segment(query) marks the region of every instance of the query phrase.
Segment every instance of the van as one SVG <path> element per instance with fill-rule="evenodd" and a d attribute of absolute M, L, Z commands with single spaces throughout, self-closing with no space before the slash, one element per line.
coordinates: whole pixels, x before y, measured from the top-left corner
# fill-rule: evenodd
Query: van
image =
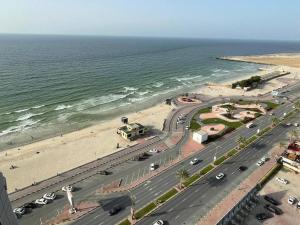
<path fill-rule="evenodd" d="M 251 128 L 254 127 L 254 124 L 251 122 L 247 124 L 246 125 L 247 128 Z"/>

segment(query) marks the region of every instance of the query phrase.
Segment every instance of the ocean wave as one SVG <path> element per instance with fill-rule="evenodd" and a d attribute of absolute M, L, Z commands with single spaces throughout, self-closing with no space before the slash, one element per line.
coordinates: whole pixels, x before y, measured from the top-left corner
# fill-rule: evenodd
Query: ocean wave
<path fill-rule="evenodd" d="M 125 93 L 130 91 L 134 91 L 138 90 L 138 88 L 132 87 L 124 87 L 124 91 Z"/>
<path fill-rule="evenodd" d="M 72 105 L 66 105 L 63 104 L 59 105 L 53 110 L 57 111 L 67 109 L 73 107 Z"/>
<path fill-rule="evenodd" d="M 44 107 L 46 105 L 36 105 L 38 106 L 33 106 L 32 109 L 36 109 Z"/>
<path fill-rule="evenodd" d="M 187 81 L 192 80 L 196 80 L 200 78 L 205 78 L 201 75 L 196 75 L 198 76 L 191 76 L 185 77 L 181 77 L 173 78 L 179 82 Z"/>
<path fill-rule="evenodd" d="M 164 85 L 164 83 L 162 82 L 155 82 L 157 83 L 153 84 L 153 86 L 158 88 Z"/>
<path fill-rule="evenodd" d="M 137 94 L 142 96 L 148 94 L 150 91 L 147 90 L 143 92 L 137 92 Z"/>
<path fill-rule="evenodd" d="M 14 126 L 7 128 L 7 129 L 0 132 L 0 136 L 3 136 L 11 133 L 23 131 L 30 128 L 34 125 L 40 122 L 42 120 L 33 120 L 29 119 L 29 120 L 22 121 L 19 125 Z"/>
<path fill-rule="evenodd" d="M 27 109 L 22 109 L 14 111 L 15 113 L 19 113 L 24 112 L 30 110 L 30 108 L 25 108 Z"/>
<path fill-rule="evenodd" d="M 41 115 L 44 113 L 35 113 L 37 114 L 31 113 L 27 113 L 17 118 L 16 121 L 20 121 L 27 120 L 35 116 Z"/>

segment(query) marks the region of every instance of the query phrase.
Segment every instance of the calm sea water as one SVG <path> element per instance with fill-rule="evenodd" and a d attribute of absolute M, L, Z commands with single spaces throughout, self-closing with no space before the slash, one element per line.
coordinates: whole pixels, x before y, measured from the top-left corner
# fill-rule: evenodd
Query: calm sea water
<path fill-rule="evenodd" d="M 253 64 L 229 62 L 215 59 L 219 56 L 259 54 L 282 52 L 300 52 L 300 43 L 286 42 L 275 42 L 212 40 L 180 39 L 136 38 L 64 36 L 0 35 L 0 149 L 8 148 L 21 143 L 31 141 L 87 126 L 132 111 L 136 111 L 153 105 L 172 95 L 196 88 L 208 81 L 219 82 L 234 78 L 255 72 L 261 66 Z"/>

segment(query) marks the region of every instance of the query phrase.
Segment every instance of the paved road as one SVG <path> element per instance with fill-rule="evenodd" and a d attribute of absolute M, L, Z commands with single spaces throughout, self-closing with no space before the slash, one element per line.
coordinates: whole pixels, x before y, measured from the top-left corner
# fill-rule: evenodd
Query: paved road
<path fill-rule="evenodd" d="M 194 185 L 178 196 L 171 200 L 138 223 L 140 225 L 146 225 L 153 224 L 154 220 L 161 219 L 172 225 L 188 225 L 197 224 L 200 218 L 202 217 L 228 194 L 233 189 L 249 175 L 253 170 L 257 169 L 256 162 L 261 158 L 266 155 L 268 151 L 272 148 L 272 145 L 278 141 L 278 137 L 282 137 L 290 130 L 295 128 L 291 127 L 288 127 L 284 125 L 280 125 L 267 135 L 251 145 L 237 155 L 220 166 L 207 176 L 194 184 Z M 224 179 L 218 180 L 214 177 L 221 172 L 222 172 L 226 175 Z M 250 168 L 246 171 L 241 173 L 238 169 L 242 165 Z M 299 121 L 299 117 L 292 122 Z"/>

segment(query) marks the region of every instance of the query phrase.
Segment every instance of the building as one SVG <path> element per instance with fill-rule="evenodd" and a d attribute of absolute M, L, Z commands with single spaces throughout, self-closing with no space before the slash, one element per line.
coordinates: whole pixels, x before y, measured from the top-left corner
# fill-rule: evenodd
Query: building
<path fill-rule="evenodd" d="M 17 219 L 14 213 L 13 213 L 11 205 L 8 197 L 7 190 L 6 180 L 0 171 L 0 225 L 18 225 Z"/>
<path fill-rule="evenodd" d="M 138 137 L 138 136 L 142 135 L 146 132 L 146 128 L 142 125 L 138 123 L 133 123 L 131 124 L 125 124 L 125 125 L 118 128 L 117 133 L 121 135 L 124 139 L 131 140 Z"/>
<path fill-rule="evenodd" d="M 205 142 L 208 138 L 208 136 L 207 132 L 200 130 L 199 131 L 193 132 L 193 140 L 201 144 L 201 143 Z"/>
<path fill-rule="evenodd" d="M 281 161 L 283 165 L 295 171 L 296 172 L 300 172 L 300 147 L 298 143 L 294 142 L 293 142 L 289 144 L 288 147 L 285 151 L 281 156 Z"/>

